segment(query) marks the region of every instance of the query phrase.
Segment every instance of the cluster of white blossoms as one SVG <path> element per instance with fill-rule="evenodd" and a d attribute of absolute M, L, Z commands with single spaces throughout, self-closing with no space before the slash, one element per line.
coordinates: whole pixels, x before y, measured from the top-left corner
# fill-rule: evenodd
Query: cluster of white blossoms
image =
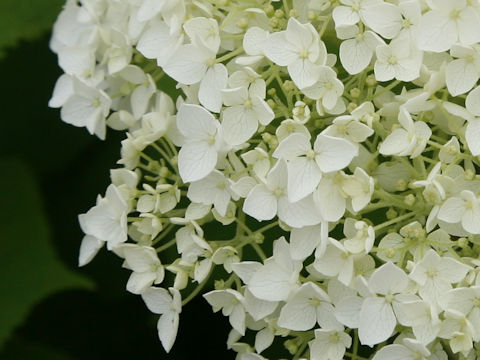
<path fill-rule="evenodd" d="M 221 310 L 233 327 L 226 344 L 243 360 L 277 359 L 352 360 L 414 360 L 477 359 L 480 355 L 480 233 L 480 67 L 480 0 L 68 0 L 54 27 L 51 45 L 65 74 L 59 77 L 49 106 L 61 108 L 61 119 L 104 139 L 108 128 L 126 133 L 121 145 L 120 168 L 111 170 L 111 184 L 88 212 L 78 217 L 85 236 L 81 244 L 79 265 L 88 264 L 103 246 L 125 260 L 122 265 L 132 273 L 125 288 L 142 297 L 149 310 L 158 315 L 158 335 L 167 352 L 174 344 L 182 307 L 207 287 L 203 295 L 215 312 Z"/>

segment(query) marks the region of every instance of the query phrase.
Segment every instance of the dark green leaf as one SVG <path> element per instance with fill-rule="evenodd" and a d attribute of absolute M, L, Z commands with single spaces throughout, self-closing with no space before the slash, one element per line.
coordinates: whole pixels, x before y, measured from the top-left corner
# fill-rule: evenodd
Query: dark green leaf
<path fill-rule="evenodd" d="M 6 47 L 14 46 L 20 40 L 31 40 L 37 38 L 42 35 L 45 31 L 49 30 L 65 1 L 63 0 L 25 0 L 21 1 L 15 0 L 0 0 L 0 57 L 2 57 L 2 51 Z"/>
<path fill-rule="evenodd" d="M 58 259 L 50 242 L 50 235 L 38 188 L 32 173 L 25 164 L 18 160 L 12 159 L 0 159 L 0 166 L 2 170 L 0 178 L 0 189 L 2 189 L 2 205 L 0 211 L 0 262 L 1 266 L 0 277 L 0 347 L 14 328 L 22 323 L 31 307 L 44 298 L 58 291 L 71 288 L 89 288 L 93 286 L 91 282 L 63 265 Z"/>

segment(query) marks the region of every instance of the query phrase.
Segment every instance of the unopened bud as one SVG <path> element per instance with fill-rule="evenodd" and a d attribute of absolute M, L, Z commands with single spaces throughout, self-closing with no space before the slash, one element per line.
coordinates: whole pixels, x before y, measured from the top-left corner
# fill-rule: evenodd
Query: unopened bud
<path fill-rule="evenodd" d="M 386 213 L 386 218 L 389 220 L 396 219 L 394 218 L 398 217 L 398 212 L 396 211 L 392 208 L 390 208 Z"/>

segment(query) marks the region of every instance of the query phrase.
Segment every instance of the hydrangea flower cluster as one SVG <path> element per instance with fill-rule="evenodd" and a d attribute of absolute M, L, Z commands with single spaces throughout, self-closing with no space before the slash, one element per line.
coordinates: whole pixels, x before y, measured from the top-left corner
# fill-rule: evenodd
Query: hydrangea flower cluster
<path fill-rule="evenodd" d="M 480 354 L 480 235 L 480 71 L 480 1 L 469 0 L 68 0 L 54 27 L 51 45 L 65 74 L 59 77 L 49 106 L 61 108 L 61 119 L 104 139 L 108 128 L 126 133 L 121 145 L 120 168 L 111 170 L 111 184 L 90 210 L 78 217 L 84 234 L 78 264 L 88 264 L 103 246 L 124 260 L 123 266 L 132 272 L 125 288 L 142 297 L 148 309 L 159 316 L 158 333 L 166 352 L 173 346 L 182 308 L 214 278 L 215 289 L 202 294 L 215 311 L 222 311 L 232 326 L 227 342 L 241 360 L 267 359 L 273 343 L 281 343 L 292 359 L 331 360 L 372 358 L 376 360 L 406 359 L 413 360 L 477 359 Z"/>

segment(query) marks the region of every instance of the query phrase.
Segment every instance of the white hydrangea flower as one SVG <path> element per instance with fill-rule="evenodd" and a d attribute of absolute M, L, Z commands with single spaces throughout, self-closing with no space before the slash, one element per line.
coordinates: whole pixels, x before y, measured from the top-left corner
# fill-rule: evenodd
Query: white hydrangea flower
<path fill-rule="evenodd" d="M 337 360 L 349 358 L 446 360 L 448 356 L 474 360 L 480 338 L 479 292 L 480 176 L 480 87 L 475 83 L 479 80 L 480 4 L 477 0 L 308 0 L 257 2 L 242 0 L 131 0 L 68 0 L 54 27 L 50 45 L 64 73 L 57 81 L 49 106 L 59 108 L 62 119 L 104 139 L 108 128 L 124 133 L 118 169 L 111 170 L 111 184 L 88 212 L 78 217 L 85 235 L 80 246 L 79 266 L 89 263 L 103 246 L 123 259 L 123 266 L 131 272 L 126 290 L 142 296 L 149 309 L 159 315 L 158 334 L 166 352 L 173 348 L 182 304 L 203 293 L 215 312 L 221 309 L 233 328 L 226 343 L 239 360 L 267 360 L 261 355 L 281 345 L 298 360 Z"/>
<path fill-rule="evenodd" d="M 313 146 L 313 150 L 308 138 L 301 134 L 292 134 L 281 142 L 279 146 L 272 156 L 287 160 L 288 176 L 288 190 L 289 200 L 294 202 L 304 198 L 313 192 L 320 181 L 323 173 L 329 173 L 337 171 L 347 166 L 357 154 L 357 149 L 350 142 L 340 138 L 331 137 L 326 135 L 318 135 Z"/>
<path fill-rule="evenodd" d="M 213 171 L 217 162 L 219 149 L 223 144 L 223 140 L 219 132 L 220 124 L 209 112 L 200 106 L 191 104 L 184 104 L 178 109 L 177 124 L 180 133 L 185 137 L 185 141 L 178 155 L 178 160 L 180 175 L 184 182 L 190 182 L 202 179 Z"/>
<path fill-rule="evenodd" d="M 287 66 L 289 74 L 296 85 L 301 89 L 313 85 L 318 78 L 317 69 L 317 65 L 325 65 L 327 54 L 324 43 L 320 40 L 317 32 L 311 24 L 302 24 L 294 18 L 290 18 L 288 22 L 287 29 L 270 35 L 264 45 L 265 56 L 278 65 L 283 66 Z"/>
<path fill-rule="evenodd" d="M 161 314 L 157 324 L 158 334 L 165 351 L 169 352 L 173 345 L 177 335 L 179 320 L 179 315 L 181 312 L 181 296 L 178 290 L 174 288 L 165 289 L 156 287 L 150 287 L 141 294 L 142 298 L 149 310 L 156 314 Z"/>
<path fill-rule="evenodd" d="M 401 107 L 398 117 L 398 120 L 402 127 L 403 128 L 394 130 L 385 140 L 380 147 L 379 152 L 384 155 L 410 156 L 412 158 L 416 157 L 422 153 L 426 145 L 427 140 L 431 137 L 432 132 L 429 126 L 422 122 L 414 122 L 411 116 L 405 108 Z"/>
<path fill-rule="evenodd" d="M 465 0 L 450 0 L 446 1 L 428 1 L 428 5 L 432 9 L 423 15 L 418 29 L 418 42 L 420 49 L 427 51 L 441 52 L 449 50 L 454 43 L 459 42 L 466 45 L 470 45 L 476 42 L 480 41 L 480 30 L 476 25 L 480 20 L 477 10 Z"/>

